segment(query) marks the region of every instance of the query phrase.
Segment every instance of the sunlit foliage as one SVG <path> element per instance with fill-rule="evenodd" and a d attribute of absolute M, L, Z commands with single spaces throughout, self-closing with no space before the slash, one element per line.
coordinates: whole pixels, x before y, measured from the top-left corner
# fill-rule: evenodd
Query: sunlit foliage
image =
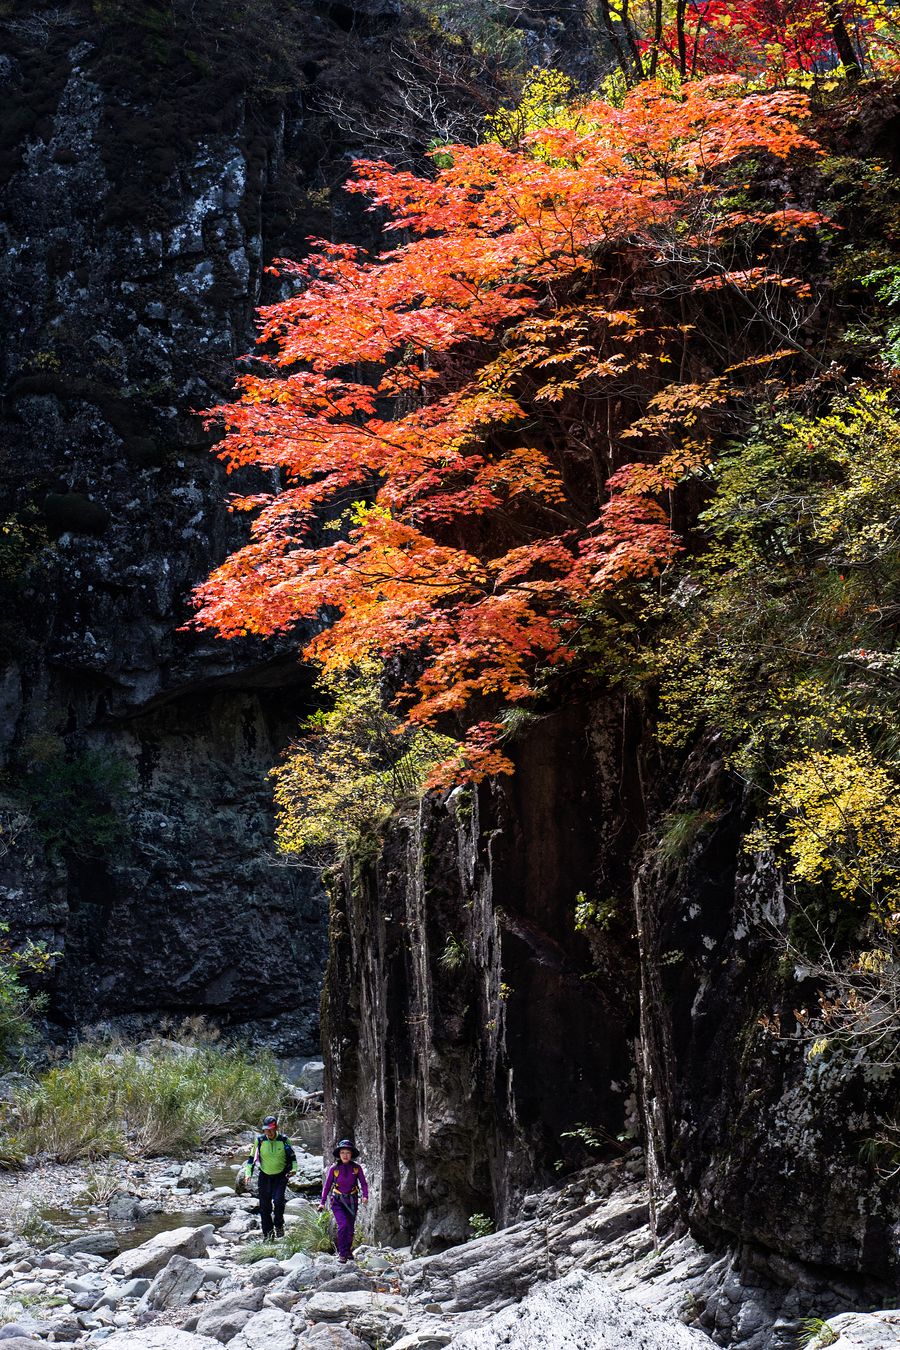
<path fill-rule="evenodd" d="M 663 740 L 683 744 L 705 729 L 725 734 L 729 760 L 740 773 L 772 792 L 768 823 L 750 842 L 774 846 L 797 881 L 826 884 L 843 898 L 860 898 L 882 914 L 898 907 L 897 870 L 900 860 L 900 747 L 896 735 L 896 702 L 900 671 L 893 630 L 900 572 L 900 414 L 886 392 L 860 389 L 820 417 L 787 416 L 760 429 L 758 435 L 724 453 L 714 469 L 715 494 L 701 518 L 708 547 L 680 581 L 680 602 L 658 650 L 662 680 Z"/>
<path fill-rule="evenodd" d="M 418 797 L 438 763 L 457 749 L 451 740 L 428 729 L 407 726 L 385 706 L 385 673 L 371 660 L 358 667 L 327 673 L 321 684 L 321 693 L 333 703 L 327 711 L 319 710 L 306 722 L 306 736 L 295 744 L 273 775 L 278 813 L 277 843 L 283 855 L 326 860 L 359 847 L 401 802 Z"/>
<path fill-rule="evenodd" d="M 900 787 L 866 747 L 814 752 L 792 761 L 775 775 L 774 802 L 782 823 L 757 830 L 750 843 L 783 849 L 790 872 L 798 880 L 816 885 L 823 882 L 844 900 L 865 899 L 889 916 L 900 911 Z"/>
<path fill-rule="evenodd" d="M 675 482 L 707 453 L 701 427 L 717 405 L 759 373 L 724 367 L 722 351 L 688 316 L 739 297 L 758 318 L 757 362 L 782 359 L 783 340 L 810 292 L 788 269 L 796 242 L 820 223 L 818 214 L 769 199 L 761 210 L 734 189 L 734 167 L 754 154 L 779 159 L 816 150 L 801 126 L 807 107 L 800 93 L 745 94 L 729 79 L 687 85 L 678 93 L 648 82 L 629 92 L 620 108 L 594 99 L 566 124 L 529 132 L 522 146 L 449 147 L 431 178 L 359 163 L 351 189 L 366 194 L 405 241 L 375 258 L 346 245 L 323 243 L 305 263 L 280 265 L 297 294 L 263 311 L 261 337 L 270 346 L 269 371 L 241 378 L 239 401 L 214 410 L 227 432 L 217 450 L 231 470 L 250 464 L 281 473 L 284 489 L 237 500 L 236 508 L 254 511 L 253 537 L 200 587 L 198 622 L 228 636 L 275 633 L 328 613 L 305 649 L 329 672 L 400 655 L 410 675 L 401 694 L 405 717 L 415 724 L 458 727 L 465 744 L 430 781 L 471 781 L 510 767 L 495 734 L 498 709 L 533 697 L 535 670 L 564 666 L 583 602 L 596 591 L 659 575 L 680 552 L 665 501 Z M 695 361 L 719 366 L 712 380 L 673 379 L 675 352 L 683 369 Z M 320 542 L 321 512 L 343 512 L 333 542 Z M 769 241 L 765 268 L 752 261 L 761 234 Z M 683 297 L 671 318 L 665 309 L 672 292 Z"/>

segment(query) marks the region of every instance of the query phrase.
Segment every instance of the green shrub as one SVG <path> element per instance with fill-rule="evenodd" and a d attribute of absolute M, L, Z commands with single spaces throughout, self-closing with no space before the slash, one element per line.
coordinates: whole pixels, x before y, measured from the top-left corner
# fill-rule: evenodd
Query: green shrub
<path fill-rule="evenodd" d="M 806 1350 L 823 1350 L 838 1340 L 838 1335 L 822 1318 L 811 1317 L 804 1320 L 799 1338 L 798 1345 Z"/>
<path fill-rule="evenodd" d="M 459 749 L 452 739 L 425 728 L 407 728 L 387 704 L 381 665 L 370 660 L 353 669 L 322 677 L 320 687 L 334 701 L 330 711 L 318 711 L 304 723 L 307 736 L 293 745 L 284 761 L 273 772 L 278 823 L 276 838 L 279 850 L 289 857 L 319 852 L 323 861 L 358 853 L 365 841 L 402 802 L 419 798 L 435 765 Z"/>
<path fill-rule="evenodd" d="M 674 866 L 684 863 L 703 831 L 718 818 L 714 811 L 699 809 L 669 812 L 664 818 L 656 848 L 657 855 L 662 863 L 669 866 Z"/>
<path fill-rule="evenodd" d="M 78 1198 L 84 1205 L 106 1205 L 122 1188 L 122 1178 L 114 1163 L 108 1162 L 102 1167 L 90 1167 L 84 1184 Z"/>
<path fill-rule="evenodd" d="M 264 1259 L 278 1257 L 278 1248 L 276 1244 L 258 1241 L 249 1243 L 240 1250 L 236 1258 L 239 1263 L 246 1264 L 253 1264 Z"/>
<path fill-rule="evenodd" d="M 16 969 L 8 964 L 6 957 L 0 957 L 0 1063 L 7 1064 L 14 1058 L 14 1052 L 34 1035 L 30 1015 L 30 1002 L 27 990 L 22 985 Z"/>
<path fill-rule="evenodd" d="M 335 1250 L 331 1232 L 330 1217 L 327 1212 L 319 1212 L 316 1206 L 311 1205 L 296 1216 L 287 1229 L 284 1238 L 279 1244 L 279 1258 L 285 1259 L 297 1252 L 301 1251 L 311 1255 L 317 1253 L 331 1253 Z"/>
<path fill-rule="evenodd" d="M 461 970 L 467 962 L 467 952 L 463 943 L 453 934 L 449 934 L 442 952 L 438 959 L 444 970 L 452 972 Z"/>
<path fill-rule="evenodd" d="M 67 1063 L 54 1068 L 15 1096 L 9 1111 L 8 1128 L 32 1154 L 47 1154 L 62 1162 L 111 1156 L 179 1154 L 254 1124 L 267 1112 L 287 1105 L 283 1082 L 273 1058 L 267 1053 L 248 1055 L 240 1051 L 209 1047 L 185 1047 L 174 1051 L 160 1048 L 147 1053 L 116 1046 L 81 1046 Z"/>
<path fill-rule="evenodd" d="M 251 1264 L 266 1258 L 274 1257 L 284 1261 L 297 1252 L 304 1252 L 309 1255 L 320 1253 L 332 1254 L 335 1249 L 332 1237 L 330 1215 L 326 1212 L 321 1212 L 311 1204 L 298 1215 L 292 1216 L 283 1238 L 276 1243 L 268 1243 L 260 1241 L 247 1244 L 236 1258 L 241 1262 Z"/>
<path fill-rule="evenodd" d="M 34 944 L 28 944 L 23 950 L 15 951 L 5 938 L 9 926 L 0 923 L 0 1068 L 13 1060 L 17 1051 L 34 1037 L 32 1017 L 40 1009 L 41 999 L 29 993 L 22 980 L 22 973 L 26 971 L 39 972 L 43 970 L 50 958 L 44 949 Z"/>
<path fill-rule="evenodd" d="M 0 1132 L 0 1170 L 11 1170 L 24 1166 L 27 1158 L 27 1150 L 22 1140 L 18 1136 Z"/>

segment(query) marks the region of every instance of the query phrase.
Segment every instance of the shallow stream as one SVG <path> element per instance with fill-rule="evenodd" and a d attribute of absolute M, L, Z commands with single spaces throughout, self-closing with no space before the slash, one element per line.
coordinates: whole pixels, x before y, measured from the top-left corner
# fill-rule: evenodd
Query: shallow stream
<path fill-rule="evenodd" d="M 217 1227 L 225 1221 L 225 1215 L 218 1215 L 208 1209 L 190 1208 L 153 1213 L 137 1223 L 110 1219 L 105 1205 L 73 1204 L 69 1206 L 46 1206 L 38 1211 L 40 1219 L 64 1237 L 72 1238 L 91 1230 L 100 1228 L 114 1230 L 123 1251 L 138 1246 L 160 1233 L 184 1226 L 197 1227 L 211 1223 Z M 244 1162 L 249 1152 L 251 1139 L 248 1134 L 246 1147 L 209 1161 L 210 1189 L 225 1187 L 233 1190 L 237 1166 Z M 323 1147 L 323 1123 L 320 1114 L 302 1118 L 290 1135 L 300 1151 L 320 1157 Z M 189 1206 L 193 1197 L 184 1194 L 185 1205 Z"/>
<path fill-rule="evenodd" d="M 110 1221 L 104 1211 L 57 1208 L 45 1208 L 40 1211 L 40 1217 L 65 1237 L 71 1238 L 96 1228 L 110 1229 L 115 1232 L 122 1250 L 127 1250 L 140 1245 L 159 1233 L 181 1227 L 199 1227 L 205 1224 L 211 1224 L 217 1227 L 225 1221 L 224 1216 L 217 1216 L 203 1210 L 193 1210 L 162 1212 L 150 1215 L 139 1223 L 131 1223 Z"/>

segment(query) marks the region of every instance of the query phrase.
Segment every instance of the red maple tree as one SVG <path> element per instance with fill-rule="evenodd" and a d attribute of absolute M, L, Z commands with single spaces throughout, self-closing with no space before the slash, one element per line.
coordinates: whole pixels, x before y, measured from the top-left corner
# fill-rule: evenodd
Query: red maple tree
<path fill-rule="evenodd" d="M 196 623 L 228 636 L 283 632 L 302 619 L 319 621 L 304 653 L 329 668 L 402 653 L 409 678 L 400 696 L 408 719 L 429 723 L 456 717 L 466 738 L 464 760 L 446 767 L 456 781 L 509 768 L 496 740 L 496 710 L 532 696 L 535 672 L 565 662 L 580 607 L 595 591 L 657 574 L 679 550 L 666 499 L 673 482 L 704 453 L 694 424 L 727 396 L 727 383 L 672 381 L 672 351 L 684 349 L 694 325 L 666 321 L 652 293 L 654 275 L 701 295 L 703 287 L 777 291 L 795 285 L 778 265 L 787 243 L 817 223 L 816 215 L 767 202 L 759 212 L 734 204 L 734 167 L 750 154 L 786 157 L 813 148 L 802 129 L 806 101 L 796 92 L 741 94 L 730 80 L 713 78 L 672 92 L 647 82 L 630 91 L 622 107 L 590 102 L 574 129 L 539 129 L 517 150 L 494 144 L 444 149 L 432 177 L 396 171 L 384 163 L 359 163 L 350 188 L 367 195 L 399 242 L 373 257 L 352 246 L 318 241 L 305 262 L 277 264 L 297 293 L 260 311 L 266 370 L 239 379 L 237 400 L 210 412 L 226 433 L 215 449 L 231 471 L 250 464 L 278 475 L 279 489 L 233 500 L 233 507 L 255 513 L 251 537 L 198 590 Z M 770 240 L 766 268 L 747 268 L 740 241 L 761 234 Z"/>

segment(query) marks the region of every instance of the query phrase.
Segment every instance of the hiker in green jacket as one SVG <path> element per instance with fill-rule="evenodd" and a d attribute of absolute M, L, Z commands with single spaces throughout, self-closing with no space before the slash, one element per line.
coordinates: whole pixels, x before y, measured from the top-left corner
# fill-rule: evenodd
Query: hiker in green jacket
<path fill-rule="evenodd" d="M 296 1154 L 286 1135 L 279 1133 L 276 1116 L 268 1116 L 263 1123 L 263 1133 L 256 1138 L 254 1150 L 244 1166 L 249 1177 L 255 1166 L 259 1165 L 259 1203 L 263 1240 L 268 1242 L 284 1236 L 284 1214 L 287 1180 L 296 1167 Z"/>

